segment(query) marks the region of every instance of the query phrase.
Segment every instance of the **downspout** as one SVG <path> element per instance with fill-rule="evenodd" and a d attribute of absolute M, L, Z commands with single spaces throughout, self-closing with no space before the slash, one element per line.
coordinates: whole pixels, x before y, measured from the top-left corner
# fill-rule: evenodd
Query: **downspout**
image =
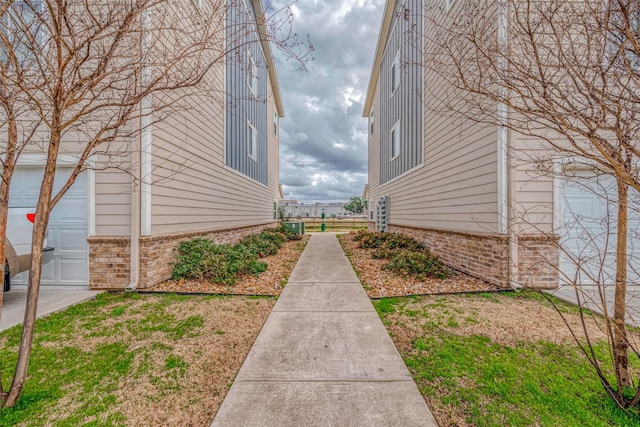
<path fill-rule="evenodd" d="M 503 103 L 498 103 L 497 108 L 498 127 L 497 132 L 497 163 L 498 185 L 498 233 L 508 235 L 508 266 L 507 270 L 509 287 L 519 292 L 523 287 L 518 283 L 518 253 L 517 236 L 514 210 L 514 191 L 512 171 L 512 148 L 509 143 L 509 136 L 508 125 L 509 114 L 507 105 Z M 508 71 L 508 62 L 507 57 L 509 49 L 508 31 L 509 19 L 508 0 L 498 0 L 498 18 L 497 27 L 498 49 L 499 53 L 497 58 L 499 94 L 500 98 L 505 99 L 508 94 L 507 90 L 504 86 L 504 76 Z"/>
<path fill-rule="evenodd" d="M 136 290 L 140 283 L 140 237 L 150 235 L 151 176 L 152 142 L 152 130 L 151 125 L 152 99 L 150 94 L 143 97 L 140 104 L 140 126 L 141 130 L 139 144 L 133 152 L 132 159 L 133 176 L 132 187 L 131 210 L 130 255 L 130 284 L 126 287 L 126 291 L 131 292 Z M 142 28 L 141 51 L 141 60 L 143 64 L 148 62 L 148 56 L 151 46 L 151 13 L 148 9 L 141 12 Z M 146 89 L 151 81 L 151 67 L 144 65 L 141 71 L 142 76 L 141 80 L 142 90 Z"/>

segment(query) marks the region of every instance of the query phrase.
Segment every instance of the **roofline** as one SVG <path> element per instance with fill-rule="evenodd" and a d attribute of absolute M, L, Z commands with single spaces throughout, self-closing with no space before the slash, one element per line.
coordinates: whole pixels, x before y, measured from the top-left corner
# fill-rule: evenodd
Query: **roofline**
<path fill-rule="evenodd" d="M 389 33 L 393 19 L 396 0 L 387 0 L 379 33 L 376 50 L 365 100 L 363 112 L 363 117 L 368 117 L 372 107 L 376 86 L 378 80 L 384 52 L 386 48 Z"/>
<path fill-rule="evenodd" d="M 269 41 L 269 38 L 265 26 L 266 19 L 264 13 L 263 5 L 261 0 L 250 0 L 256 12 L 256 19 L 262 47 L 265 54 L 265 58 L 272 87 L 274 99 L 279 117 L 284 117 L 284 108 L 279 85 L 275 68 L 275 63 Z"/>

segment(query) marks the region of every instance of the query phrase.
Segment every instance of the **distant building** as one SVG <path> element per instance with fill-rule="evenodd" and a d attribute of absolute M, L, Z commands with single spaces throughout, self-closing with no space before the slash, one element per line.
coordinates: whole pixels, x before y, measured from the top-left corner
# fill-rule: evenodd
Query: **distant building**
<path fill-rule="evenodd" d="M 297 200 L 291 199 L 284 199 L 279 202 L 280 207 L 284 208 L 284 213 L 285 217 L 300 218 L 320 218 L 323 212 L 325 213 L 325 217 L 340 217 L 352 214 L 344 209 L 345 202 L 339 202 L 323 203 L 319 202 L 313 203 L 298 203 Z"/>

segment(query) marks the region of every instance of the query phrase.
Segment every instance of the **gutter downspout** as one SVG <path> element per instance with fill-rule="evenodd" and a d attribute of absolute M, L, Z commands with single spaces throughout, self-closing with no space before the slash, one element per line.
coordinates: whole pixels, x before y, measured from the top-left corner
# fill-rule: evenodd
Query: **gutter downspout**
<path fill-rule="evenodd" d="M 150 235 L 151 176 L 152 142 L 151 116 L 152 110 L 152 99 L 150 94 L 142 98 L 140 105 L 140 127 L 141 131 L 139 145 L 132 153 L 132 165 L 134 178 L 132 182 L 131 215 L 130 250 L 130 284 L 124 289 L 128 292 L 135 291 L 140 283 L 140 246 L 139 237 Z M 143 64 L 148 63 L 148 53 L 151 47 L 151 13 L 148 9 L 141 12 L 142 27 L 141 50 L 141 60 Z M 142 76 L 141 83 L 143 89 L 147 88 L 151 81 L 151 67 L 144 65 L 141 72 Z"/>
<path fill-rule="evenodd" d="M 511 182 L 515 179 L 512 162 L 512 148 L 509 143 L 508 118 L 508 107 L 503 103 L 498 103 L 497 108 L 498 125 L 497 134 L 497 162 L 498 184 L 498 233 L 508 235 L 508 280 L 510 287 L 516 291 L 520 291 L 522 287 L 518 282 L 518 251 L 516 225 L 514 211 L 515 189 Z M 499 54 L 497 58 L 499 74 L 505 75 L 508 71 L 508 62 L 509 46 L 508 33 L 509 17 L 508 0 L 498 0 L 498 12 L 497 33 Z M 508 95 L 507 89 L 502 84 L 505 80 L 498 75 L 499 93 L 500 98 L 505 99 Z"/>

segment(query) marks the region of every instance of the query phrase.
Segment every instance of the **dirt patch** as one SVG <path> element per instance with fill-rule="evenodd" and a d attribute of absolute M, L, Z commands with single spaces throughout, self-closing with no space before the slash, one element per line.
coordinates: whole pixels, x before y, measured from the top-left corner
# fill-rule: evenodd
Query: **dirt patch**
<path fill-rule="evenodd" d="M 375 298 L 446 293 L 453 293 L 494 291 L 498 288 L 481 280 L 459 272 L 456 276 L 446 279 L 424 278 L 420 280 L 414 277 L 400 275 L 382 268 L 388 263 L 388 260 L 371 258 L 371 250 L 358 248 L 358 243 L 353 241 L 353 234 L 346 234 L 337 236 L 358 275 L 366 291 L 370 298 Z"/>
<path fill-rule="evenodd" d="M 302 240 L 285 242 L 280 249 L 277 254 L 260 259 L 268 265 L 268 269 L 257 277 L 246 275 L 242 276 L 234 286 L 230 286 L 202 281 L 188 280 L 170 280 L 144 290 L 154 292 L 200 293 L 205 294 L 236 295 L 251 295 L 278 296 L 282 291 L 310 236 L 305 234 Z"/>

